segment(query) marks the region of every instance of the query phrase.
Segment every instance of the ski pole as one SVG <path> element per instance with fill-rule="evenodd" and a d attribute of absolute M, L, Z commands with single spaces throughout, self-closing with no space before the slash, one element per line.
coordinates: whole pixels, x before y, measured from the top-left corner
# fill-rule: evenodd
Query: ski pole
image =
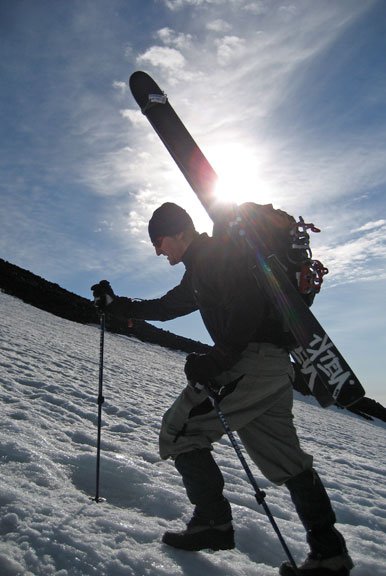
<path fill-rule="evenodd" d="M 212 403 L 226 433 L 240 461 L 255 492 L 254 496 L 258 504 L 262 506 L 273 528 L 277 535 L 290 563 L 296 575 L 299 575 L 298 568 L 292 555 L 268 506 L 265 500 L 266 494 L 259 487 L 235 437 L 219 405 L 218 397 L 215 392 L 211 389 L 209 385 L 205 385 L 204 387 Z"/>
<path fill-rule="evenodd" d="M 100 471 L 100 463 L 101 441 L 102 406 L 104 402 L 103 391 L 103 375 L 104 353 L 105 313 L 101 311 L 100 316 L 100 345 L 99 368 L 99 388 L 97 401 L 98 405 L 98 421 L 97 446 L 96 469 L 96 495 L 92 500 L 98 503 L 99 502 L 105 501 L 105 499 L 99 497 Z"/>

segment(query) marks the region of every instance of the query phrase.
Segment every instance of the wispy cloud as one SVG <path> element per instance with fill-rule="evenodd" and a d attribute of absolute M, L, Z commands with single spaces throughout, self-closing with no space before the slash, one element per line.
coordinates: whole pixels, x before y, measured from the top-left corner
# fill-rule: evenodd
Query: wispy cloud
<path fill-rule="evenodd" d="M 216 49 L 217 47 L 217 60 L 219 65 L 224 67 L 229 65 L 240 60 L 244 55 L 246 51 L 246 43 L 245 39 L 235 36 L 226 35 L 219 39 L 215 41 Z"/>
<path fill-rule="evenodd" d="M 232 25 L 224 19 L 219 18 L 210 21 L 206 23 L 206 28 L 210 31 L 217 33 L 227 34 L 232 28 Z"/>
<path fill-rule="evenodd" d="M 186 49 L 191 47 L 193 36 L 190 34 L 179 32 L 167 27 L 165 27 L 158 30 L 155 35 L 158 38 L 165 44 L 169 46 L 173 45 L 178 49 Z"/>
<path fill-rule="evenodd" d="M 137 57 L 138 64 L 149 64 L 154 67 L 159 67 L 168 69 L 178 74 L 179 70 L 183 69 L 186 63 L 184 57 L 179 50 L 170 47 L 160 46 L 153 46 Z"/>
<path fill-rule="evenodd" d="M 369 222 L 362 226 L 353 231 L 355 232 L 360 232 L 372 230 L 382 228 L 386 225 L 386 220 L 378 220 L 373 222 L 374 221 Z"/>
<path fill-rule="evenodd" d="M 329 268 L 330 272 L 326 280 L 328 287 L 354 282 L 386 280 L 386 221 L 381 220 L 377 222 L 369 222 L 338 239 L 333 244 L 318 246 L 318 255 Z"/>

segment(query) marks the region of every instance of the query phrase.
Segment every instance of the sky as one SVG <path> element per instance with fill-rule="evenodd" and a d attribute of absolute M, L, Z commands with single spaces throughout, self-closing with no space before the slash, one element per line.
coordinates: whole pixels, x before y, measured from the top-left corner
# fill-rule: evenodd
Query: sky
<path fill-rule="evenodd" d="M 278 576 L 278 568 L 286 557 L 262 507 L 257 505 L 252 488 L 227 436 L 215 444 L 214 455 L 224 475 L 226 497 L 231 501 L 236 544 L 235 550 L 193 553 L 173 549 L 160 542 L 165 530 L 180 530 L 191 516 L 192 508 L 172 461 L 161 461 L 158 454 L 158 436 L 162 415 L 186 383 L 183 372 L 184 354 L 120 335 L 106 334 L 103 391 L 105 400 L 102 410 L 99 491 L 96 487 L 96 467 L 99 328 L 67 321 L 0 292 L 0 399 L 2 410 L 0 433 L 0 572 L 2 576 L 200 576 Z M 294 418 L 303 449 L 314 456 L 314 464 L 327 489 L 337 516 L 337 527 L 344 535 L 355 565 L 351 576 L 384 576 L 386 559 L 385 532 L 386 494 L 384 488 L 386 465 L 384 454 L 386 423 L 379 420 L 369 421 L 334 407 L 324 410 L 315 405 L 315 400 L 295 393 Z M 271 485 L 241 448 L 258 486 L 266 493 L 266 502 L 295 561 L 300 565 L 307 553 L 305 534 L 285 487 Z M 106 501 L 96 503 L 92 500 L 97 494 Z M 40 351 L 44 342 L 45 354 Z"/>
<path fill-rule="evenodd" d="M 385 96 L 386 6 L 382 0 L 257 1 L 243 0 L 87 0 L 47 1 L 2 0 L 0 7 L 0 132 L 0 257 L 90 299 L 90 285 L 106 277 L 117 294 L 141 298 L 156 298 L 178 283 L 183 273 L 182 264 L 171 269 L 164 258 L 156 258 L 147 235 L 147 223 L 154 209 L 165 201 L 176 201 L 190 212 L 199 231 L 212 231 L 208 217 L 133 100 L 127 81 L 134 70 L 144 70 L 154 77 L 220 176 L 223 197 L 268 203 L 315 223 L 323 232 L 312 239 L 314 254 L 331 270 L 312 309 L 365 386 L 367 394 L 386 405 L 385 381 L 386 227 L 386 125 Z M 166 329 L 205 342 L 210 342 L 197 314 L 161 325 Z"/>

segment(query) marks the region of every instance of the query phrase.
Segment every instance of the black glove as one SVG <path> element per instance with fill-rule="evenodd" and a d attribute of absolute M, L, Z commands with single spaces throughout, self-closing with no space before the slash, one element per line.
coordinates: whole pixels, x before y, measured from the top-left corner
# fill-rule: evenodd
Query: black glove
<path fill-rule="evenodd" d="M 192 353 L 187 356 L 184 370 L 188 381 L 195 389 L 197 384 L 203 385 L 208 383 L 222 372 L 221 368 L 215 360 L 210 354 L 202 354 Z"/>
<path fill-rule="evenodd" d="M 116 297 L 111 287 L 109 282 L 107 280 L 103 280 L 98 283 L 92 286 L 91 289 L 93 292 L 94 299 L 94 303 L 98 310 L 103 311 L 113 302 Z"/>

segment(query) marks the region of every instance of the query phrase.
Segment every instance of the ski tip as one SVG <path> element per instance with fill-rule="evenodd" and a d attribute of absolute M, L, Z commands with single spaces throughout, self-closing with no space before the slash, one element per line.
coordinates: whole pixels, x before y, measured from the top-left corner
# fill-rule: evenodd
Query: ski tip
<path fill-rule="evenodd" d="M 148 73 L 139 70 L 132 73 L 129 79 L 129 83 L 131 90 L 138 88 L 142 89 L 140 88 L 145 89 L 149 87 L 156 87 L 160 90 L 158 86 L 152 77 Z"/>
<path fill-rule="evenodd" d="M 143 112 L 149 101 L 149 95 L 164 96 L 163 92 L 156 82 L 153 79 L 150 75 L 145 72 L 141 71 L 136 71 L 131 74 L 129 80 L 129 84 L 131 92 Z"/>
<path fill-rule="evenodd" d="M 135 71 L 130 75 L 129 82 L 130 89 L 133 94 L 139 89 L 137 88 L 147 82 L 150 78 L 148 74 L 142 71 Z"/>
<path fill-rule="evenodd" d="M 134 71 L 130 76 L 129 83 L 134 82 L 141 78 L 142 77 L 149 77 L 149 76 L 146 72 L 138 70 L 139 71 Z"/>

